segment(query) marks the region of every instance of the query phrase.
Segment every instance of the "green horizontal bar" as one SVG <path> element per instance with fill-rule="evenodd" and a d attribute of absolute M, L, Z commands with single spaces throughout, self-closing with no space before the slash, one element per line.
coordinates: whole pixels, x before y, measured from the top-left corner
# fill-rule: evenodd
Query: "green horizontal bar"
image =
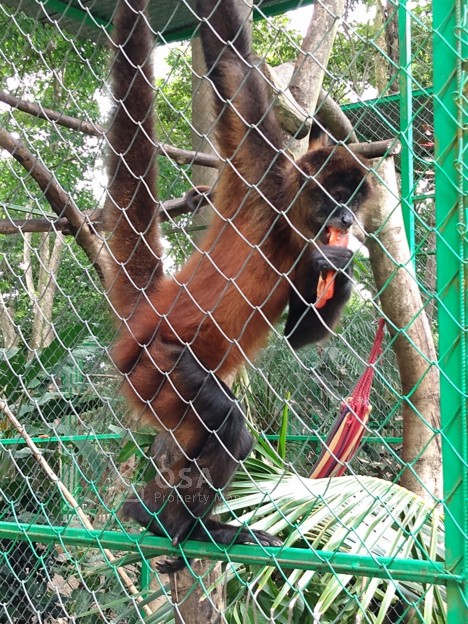
<path fill-rule="evenodd" d="M 4 539 L 17 539 L 42 543 L 60 543 L 66 546 L 88 546 L 97 548 L 141 553 L 146 559 L 161 555 L 179 556 L 183 553 L 188 558 L 199 558 L 266 566 L 323 571 L 379 578 L 437 584 L 443 584 L 448 580 L 459 582 L 462 578 L 447 572 L 441 564 L 431 561 L 414 560 L 354 555 L 346 553 L 281 547 L 264 547 L 249 545 L 233 545 L 226 549 L 216 544 L 192 541 L 188 541 L 180 548 L 173 547 L 169 539 L 141 533 L 129 534 L 111 531 L 89 530 L 71 527 L 52 527 L 38 524 L 16 523 L 1 521 L 0 526 L 0 537 Z"/>
<path fill-rule="evenodd" d="M 96 28 L 101 27 L 105 28 L 106 30 L 112 28 L 112 24 L 108 21 L 96 16 L 92 11 L 88 12 L 73 6 L 68 2 L 64 2 L 60 0 L 46 0 L 43 3 L 47 11 L 51 12 L 55 12 L 72 19 L 77 22 L 85 24 Z"/>
<path fill-rule="evenodd" d="M 12 210 L 26 213 L 31 216 L 31 215 L 36 216 L 40 218 L 44 218 L 57 219 L 57 214 L 49 212 L 38 209 L 34 210 L 29 206 L 23 206 L 4 202 L 0 200 L 0 208 L 6 211 Z"/>
<path fill-rule="evenodd" d="M 45 0 L 45 8 L 52 12 L 56 12 L 62 15 L 72 19 L 78 23 L 83 23 L 94 28 L 99 29 L 103 28 L 111 32 L 114 25 L 102 18 L 97 16 L 93 11 L 88 12 L 60 0 Z M 263 16 L 270 17 L 285 13 L 287 11 L 292 10 L 312 4 L 316 0 L 285 0 L 273 5 L 262 8 L 262 13 L 260 13 L 257 7 L 254 7 L 254 20 L 262 19 Z M 170 32 L 166 33 L 164 38 L 165 42 L 170 43 L 187 39 L 193 35 L 195 28 L 195 24 L 189 26 L 171 30 Z"/>
<path fill-rule="evenodd" d="M 364 100 L 343 105 L 341 107 L 343 111 L 360 108 L 365 106 L 368 107 L 373 107 L 379 104 L 383 104 L 394 101 L 399 101 L 401 96 L 399 93 L 393 95 L 383 96 L 371 99 Z M 411 91 L 413 99 L 422 96 L 426 96 L 431 97 L 433 94 L 433 87 L 429 87 L 425 89 L 419 89 Z"/>
<path fill-rule="evenodd" d="M 283 1 L 273 5 L 262 7 L 253 6 L 253 12 L 254 20 L 263 18 L 263 16 L 272 17 L 283 14 L 289 11 L 298 9 L 313 4 L 316 0 L 283 0 Z"/>
<path fill-rule="evenodd" d="M 429 199 L 435 199 L 436 196 L 435 193 L 428 193 L 426 194 L 414 195 L 413 198 L 414 201 L 423 201 Z"/>
<path fill-rule="evenodd" d="M 55 442 L 59 442 L 64 443 L 93 440 L 109 440 L 120 439 L 123 437 L 119 434 L 84 434 L 80 435 L 57 436 L 43 437 L 35 437 L 31 438 L 34 443 L 39 444 L 45 444 Z M 23 438 L 7 438 L 3 439 L 0 439 L 0 446 L 19 445 L 27 443 Z"/>
<path fill-rule="evenodd" d="M 261 7 L 261 13 L 258 7 L 254 6 L 253 9 L 253 21 L 259 21 L 265 17 L 273 17 L 277 15 L 281 15 L 288 11 L 303 7 L 314 3 L 315 0 L 285 0 L 277 4 Z M 198 24 L 193 24 L 193 25 L 182 27 L 178 29 L 174 29 L 164 34 L 164 43 L 170 43 L 187 40 L 192 37 Z"/>
<path fill-rule="evenodd" d="M 93 440 L 121 440 L 123 436 L 119 434 L 84 434 L 82 435 L 56 436 L 46 437 L 33 437 L 31 440 L 37 444 L 44 444 L 56 442 L 66 443 Z M 363 442 L 374 443 L 385 442 L 389 444 L 397 444 L 402 443 L 402 437 L 388 437 L 368 436 L 363 438 Z M 320 437 L 316 435 L 286 435 L 287 441 L 309 441 L 314 442 L 325 441 L 326 437 Z M 19 445 L 25 444 L 24 438 L 6 438 L 0 440 L 0 446 Z M 272 441 L 279 440 L 280 435 L 266 435 L 262 437 Z"/>

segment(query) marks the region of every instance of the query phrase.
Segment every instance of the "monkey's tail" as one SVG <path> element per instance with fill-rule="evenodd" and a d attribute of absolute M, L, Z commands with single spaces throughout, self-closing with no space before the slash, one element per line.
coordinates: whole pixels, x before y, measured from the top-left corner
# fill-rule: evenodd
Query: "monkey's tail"
<path fill-rule="evenodd" d="M 112 92 L 114 104 L 107 136 L 109 156 L 107 161 L 108 179 L 108 194 L 104 209 L 104 226 L 109 235 L 108 243 L 112 259 L 107 286 L 114 310 L 120 318 L 130 318 L 141 292 L 151 284 L 153 288 L 163 276 L 158 214 L 155 123 L 154 112 L 153 38 L 146 11 L 148 0 L 121 0 L 116 14 L 113 43 L 114 55 L 111 66 Z"/>

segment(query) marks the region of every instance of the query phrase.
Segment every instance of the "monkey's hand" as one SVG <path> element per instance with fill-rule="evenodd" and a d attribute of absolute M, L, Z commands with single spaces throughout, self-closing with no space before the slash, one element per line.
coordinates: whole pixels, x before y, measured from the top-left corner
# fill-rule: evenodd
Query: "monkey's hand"
<path fill-rule="evenodd" d="M 345 270 L 350 266 L 353 255 L 353 251 L 345 247 L 326 245 L 312 251 L 311 258 L 314 271 L 320 274 L 320 273 L 328 271 L 336 271 Z"/>
<path fill-rule="evenodd" d="M 327 337 L 331 328 L 335 325 L 345 304 L 351 295 L 353 266 L 352 260 L 353 252 L 347 248 L 331 245 L 326 245 L 319 248 L 311 249 L 298 266 L 290 294 L 288 317 L 285 328 L 285 334 L 291 346 L 296 349 L 308 344 L 319 341 Z M 326 301 L 325 305 L 318 310 L 315 304 L 317 297 L 317 287 L 320 276 L 330 271 L 334 271 L 334 290 L 333 297 Z"/>

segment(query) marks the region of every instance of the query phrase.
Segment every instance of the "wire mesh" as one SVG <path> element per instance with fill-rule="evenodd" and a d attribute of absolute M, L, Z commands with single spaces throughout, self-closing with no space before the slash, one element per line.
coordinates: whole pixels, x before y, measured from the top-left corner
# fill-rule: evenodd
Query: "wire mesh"
<path fill-rule="evenodd" d="M 120 136 L 105 135 L 117 111 L 130 106 L 111 85 L 123 77 L 112 70 L 115 2 L 0 1 L 0 309 L 0 622 L 340 622 L 463 622 L 468 604 L 466 361 L 466 209 L 464 58 L 466 30 L 461 0 L 366 2 L 264 2 L 254 6 L 251 37 L 262 66 L 244 62 L 246 77 L 218 111 L 213 104 L 222 85 L 203 63 L 198 12 L 193 2 L 149 2 L 147 18 L 155 83 L 144 88 L 151 103 L 126 151 L 140 150 L 136 170 L 122 169 L 141 200 L 161 210 L 161 249 L 150 256 L 155 220 L 127 227 L 128 240 L 137 241 L 115 272 L 113 237 L 122 230 L 128 211 L 110 229 L 103 213 L 116 192 L 105 165 Z M 358 140 L 377 149 L 369 174 L 377 198 L 355 225 L 353 293 L 327 339 L 294 351 L 285 336 L 288 292 L 296 290 L 302 255 L 287 265 L 268 255 L 274 236 L 283 255 L 289 239 L 278 237 L 279 222 L 308 246 L 321 239 L 294 216 L 297 197 L 282 210 L 280 194 L 268 195 L 268 182 L 277 163 L 296 175 L 315 111 L 329 155 L 317 178 L 343 149 L 356 154 Z M 359 451 L 346 465 L 345 477 L 309 479 L 337 413 L 366 367 L 379 317 L 386 319 L 387 335 L 375 371 L 370 414 Z M 193 502 L 208 491 L 217 517 L 237 528 L 230 544 L 219 544 L 206 516 L 179 543 L 161 519 L 172 499 L 198 519 Z M 186 320 L 183 335 L 153 294 L 160 260 Z M 203 452 L 192 440 L 200 431 L 221 449 L 210 469 L 217 474 L 235 457 L 236 474 L 219 485 L 203 472 Z M 166 497 L 162 506 L 138 506 L 150 531 L 122 514 L 125 500 L 139 501 L 152 481 Z M 251 454 L 223 449 L 227 421 L 244 423 L 255 443 Z M 147 354 L 142 401 L 130 408 L 121 387 Z M 126 329 L 140 354 L 121 376 L 112 346 Z M 183 266 L 196 255 L 211 277 L 193 294 Z M 222 334 L 200 362 L 196 342 L 209 325 Z M 187 370 L 208 392 L 209 414 L 186 383 Z M 264 74 L 260 97 L 249 109 L 240 96 Z M 228 230 L 235 233 L 237 247 L 223 248 L 209 233 L 218 221 L 220 241 Z M 185 568 L 170 576 L 157 567 L 169 556 L 182 558 Z M 254 357 L 262 336 L 246 336 L 256 314 L 269 338 Z M 233 3 L 249 25 L 249 2 L 223 2 L 225 24 Z M 178 416 L 160 400 L 169 385 L 178 396 Z M 241 222 L 248 209 L 264 229 L 260 237 Z M 239 333 L 227 333 L 222 316 L 234 300 L 242 302 L 228 314 Z M 273 115 L 281 121 L 281 144 L 266 133 Z M 182 344 L 187 348 L 163 369 L 159 357 Z M 146 187 L 154 157 L 158 160 L 157 188 Z M 232 146 L 222 135 L 229 123 L 241 133 Z M 260 177 L 246 152 L 258 142 Z M 119 280 L 127 284 L 128 299 L 111 298 Z M 189 503 L 177 478 L 190 475 Z M 135 313 L 151 334 L 135 334 Z M 228 406 L 221 421 L 213 415 L 227 396 Z M 255 530 L 278 537 L 282 543 L 263 541 Z M 144 2 L 125 0 L 136 17 Z M 211 297 L 216 279 L 225 282 L 220 296 Z M 133 82 L 139 78 L 146 59 L 134 64 Z M 278 314 L 267 312 L 282 288 Z M 224 74 L 226 85 L 238 75 L 232 68 Z M 266 229 L 258 207 L 272 215 Z M 441 482 L 441 444 L 444 450 L 444 491 Z M 308 314 L 315 309 L 315 297 L 306 301 Z M 251 117 L 266 97 L 260 118 Z M 146 379 L 159 379 L 146 391 Z"/>

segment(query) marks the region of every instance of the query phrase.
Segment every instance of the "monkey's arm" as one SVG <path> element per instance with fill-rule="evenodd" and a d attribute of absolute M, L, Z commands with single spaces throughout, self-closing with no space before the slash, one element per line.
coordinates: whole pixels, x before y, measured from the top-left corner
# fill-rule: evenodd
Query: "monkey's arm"
<path fill-rule="evenodd" d="M 281 147 L 281 131 L 273 111 L 269 87 L 261 71 L 261 63 L 251 52 L 248 32 L 243 20 L 239 15 L 233 0 L 197 0 L 197 12 L 202 21 L 200 30 L 208 76 L 213 84 L 215 92 L 215 107 L 218 118 L 218 141 L 221 157 L 230 159 L 234 167 L 248 184 L 257 184 L 271 167 L 283 161 L 286 157 L 279 151 Z"/>
<path fill-rule="evenodd" d="M 348 248 L 329 246 L 324 246 L 319 250 L 315 249 L 308 252 L 298 265 L 290 293 L 289 308 L 285 331 L 286 338 L 291 346 L 296 349 L 311 343 L 320 341 L 328 336 L 330 331 L 337 322 L 345 305 L 350 297 L 352 289 L 352 253 Z M 317 297 L 317 287 L 319 276 L 323 271 L 339 269 L 335 275 L 334 296 L 320 309 L 315 309 L 314 303 Z"/>

